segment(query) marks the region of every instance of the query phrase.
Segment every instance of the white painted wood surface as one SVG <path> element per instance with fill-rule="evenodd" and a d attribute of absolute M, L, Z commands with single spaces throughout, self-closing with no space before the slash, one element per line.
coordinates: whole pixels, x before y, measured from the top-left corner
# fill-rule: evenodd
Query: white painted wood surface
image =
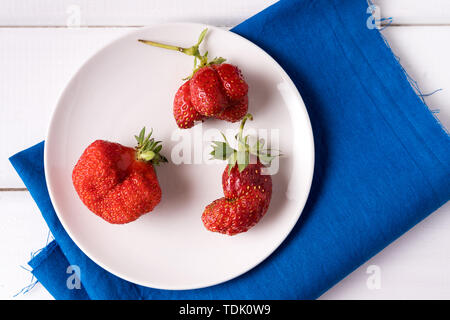
<path fill-rule="evenodd" d="M 156 23 L 171 22 L 175 21 L 198 22 L 222 26 L 233 26 L 274 3 L 277 0 L 251 0 L 247 1 L 235 0 L 228 1 L 218 0 L 126 0 L 99 0 L 95 1 L 77 0 L 60 0 L 56 2 L 52 0 L 3 0 L 0 6 L 0 25 L 7 26 L 64 26 L 77 24 L 76 20 L 80 17 L 79 25 L 84 26 L 141 26 Z"/>
<path fill-rule="evenodd" d="M 0 28 L 0 125 L 0 188 L 18 188 L 24 186 L 8 161 L 8 157 L 16 152 L 41 141 L 45 138 L 48 122 L 52 111 L 65 85 L 85 60 L 104 45 L 119 36 L 131 30 L 131 28 L 84 28 L 78 29 L 56 28 Z"/>
<path fill-rule="evenodd" d="M 153 0 L 98 0 L 94 1 L 82 0 L 2 0 L 0 7 L 0 26 L 65 26 L 69 25 L 90 26 L 141 26 L 156 23 L 180 21 L 198 22 L 212 24 L 218 26 L 233 26 L 278 1 L 276 0 L 232 0 L 228 1 L 218 0 Z M 394 17 L 395 24 L 450 24 L 450 12 L 448 0 L 371 0 L 374 4 L 380 6 L 382 17 Z"/>
<path fill-rule="evenodd" d="M 30 269 L 27 263 L 31 257 L 31 253 L 43 247 L 46 243 L 49 230 L 36 205 L 28 192 L 14 191 L 12 192 L 0 192 L 0 211 L 2 219 L 0 226 L 0 299 L 9 299 L 21 291 L 21 289 L 31 283 L 31 274 L 20 266 Z M 16 299 L 40 299 L 53 298 L 42 286 L 38 285 L 26 295 L 17 295 Z"/>
<path fill-rule="evenodd" d="M 372 3 L 379 6 L 381 10 L 381 16 L 386 18 L 391 16 L 393 19 L 393 23 L 397 25 L 450 25 L 450 8 L 448 0 L 373 0 Z"/>
<path fill-rule="evenodd" d="M 12 154 L 44 139 L 49 117 L 61 91 L 71 76 L 86 59 L 105 44 L 138 26 L 171 21 L 192 21 L 230 27 L 270 5 L 275 0 L 224 1 L 220 0 L 192 0 L 188 2 L 181 0 L 99 0 L 95 1 L 63 0 L 56 2 L 49 0 L 2 0 L 0 4 L 0 209 L 2 220 L 0 227 L 0 298 L 8 299 L 29 283 L 30 275 L 18 265 L 26 265 L 31 253 L 45 244 L 48 230 L 28 192 L 24 191 L 6 192 L 6 188 L 24 188 L 7 159 Z M 354 272 L 322 296 L 322 299 L 450 299 L 450 203 L 447 204 Z M 430 108 L 440 110 L 438 116 L 445 127 L 450 128 L 450 47 L 450 0 L 378 0 L 373 2 L 380 6 L 382 17 L 393 17 L 394 24 L 383 32 L 405 69 L 418 81 L 423 93 L 444 89 L 425 99 Z M 368 278 L 367 267 L 377 265 L 381 273 L 381 289 L 369 289 L 366 283 Z M 38 285 L 30 293 L 15 297 L 21 299 L 52 298 L 44 288 Z M 76 28 L 77 24 L 95 28 Z"/>

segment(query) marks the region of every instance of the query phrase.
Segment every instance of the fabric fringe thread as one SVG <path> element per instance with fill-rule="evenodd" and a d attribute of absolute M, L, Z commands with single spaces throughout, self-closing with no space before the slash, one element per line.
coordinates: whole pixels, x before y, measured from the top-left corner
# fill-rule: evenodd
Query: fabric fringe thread
<path fill-rule="evenodd" d="M 437 109 L 431 109 L 426 102 L 424 98 L 431 96 L 436 93 L 444 90 L 441 88 L 437 89 L 430 93 L 424 94 L 421 90 L 419 86 L 417 81 L 409 75 L 400 62 L 400 57 L 395 54 L 392 49 L 389 43 L 383 34 L 380 32 L 380 35 L 388 48 L 396 59 L 399 66 L 406 77 L 411 86 L 414 90 L 423 103 L 428 109 L 433 116 L 436 121 L 445 133 L 450 137 L 450 134 L 446 127 L 442 124 L 437 116 L 441 110 Z M 390 26 L 393 22 L 393 17 L 385 18 L 375 19 L 375 21 L 383 22 L 384 20 L 389 22 L 381 28 L 379 28 L 379 31 L 383 31 L 385 29 Z M 371 0 L 367 0 L 368 6 L 375 6 Z"/>
<path fill-rule="evenodd" d="M 30 282 L 27 286 L 23 287 L 20 291 L 13 295 L 13 299 L 14 298 L 21 294 L 24 295 L 31 291 L 36 285 L 39 282 L 32 273 L 32 270 L 27 268 L 22 265 L 18 266 L 25 270 L 30 273 L 31 273 L 31 277 Z M 31 260 L 45 248 L 53 238 L 49 229 L 47 236 L 46 242 L 44 246 L 41 248 L 35 251 L 30 253 L 30 260 Z"/>

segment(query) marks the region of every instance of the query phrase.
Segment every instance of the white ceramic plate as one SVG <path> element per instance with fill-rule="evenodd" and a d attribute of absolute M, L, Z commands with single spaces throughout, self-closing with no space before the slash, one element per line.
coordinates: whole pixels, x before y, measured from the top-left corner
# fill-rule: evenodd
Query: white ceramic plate
<path fill-rule="evenodd" d="M 209 120 L 192 130 L 178 130 L 172 115 L 172 103 L 175 92 L 192 69 L 193 58 L 174 51 L 151 47 L 135 41 L 139 38 L 185 46 L 192 46 L 205 26 L 197 24 L 167 24 L 140 29 L 125 36 L 106 46 L 85 63 L 69 83 L 62 95 L 52 117 L 45 146 L 45 167 L 48 189 L 57 214 L 66 231 L 85 254 L 106 270 L 126 280 L 149 287 L 165 289 L 191 289 L 213 285 L 232 279 L 253 268 L 270 255 L 283 241 L 296 223 L 307 199 L 313 175 L 314 159 L 314 143 L 309 119 L 303 102 L 294 84 L 278 64 L 260 48 L 234 33 L 211 27 L 201 49 L 208 49 L 210 57 L 221 56 L 240 67 L 249 85 L 249 112 L 254 115 L 254 121 L 249 121 L 246 127 L 268 130 L 268 140 L 274 142 L 279 135 L 279 147 L 284 155 L 279 162 L 279 170 L 273 177 L 273 196 L 267 215 L 253 228 L 247 232 L 232 237 L 207 231 L 200 220 L 205 206 L 222 195 L 221 176 L 225 166 L 225 162 L 190 164 L 175 164 L 180 160 L 175 155 L 183 139 L 190 139 L 194 144 L 191 155 L 185 150 L 183 154 L 188 161 L 195 162 L 202 158 L 202 149 L 208 154 L 212 132 L 229 129 L 237 129 L 238 125 L 215 120 Z M 162 200 L 154 211 L 125 226 L 109 224 L 89 211 L 78 198 L 71 181 L 72 169 L 85 148 L 96 139 L 103 139 L 131 146 L 135 145 L 134 136 L 144 126 L 153 127 L 155 138 L 164 141 L 163 154 L 173 161 L 156 168 L 163 194 Z"/>

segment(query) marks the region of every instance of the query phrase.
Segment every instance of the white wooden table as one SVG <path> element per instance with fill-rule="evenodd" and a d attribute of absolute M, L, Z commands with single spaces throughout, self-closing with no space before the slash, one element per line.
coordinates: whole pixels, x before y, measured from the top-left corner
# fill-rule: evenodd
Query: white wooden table
<path fill-rule="evenodd" d="M 109 41 L 139 26 L 172 21 L 188 21 L 205 23 L 229 28 L 277 1 L 273 0 L 249 0 L 245 1 L 201 0 L 107 0 L 88 1 L 76 0 L 0 0 L 0 215 L 0 299 L 9 299 L 30 281 L 30 274 L 19 266 L 26 266 L 30 253 L 44 246 L 48 233 L 48 229 L 31 197 L 7 160 L 9 156 L 44 139 L 49 117 L 62 90 L 71 76 L 87 58 Z M 321 299 L 450 299 L 450 203 L 447 204 L 351 274 L 323 295 Z M 379 6 L 383 17 L 393 17 L 393 24 L 383 31 L 392 48 L 409 74 L 418 81 L 423 93 L 428 93 L 440 88 L 444 89 L 425 99 L 431 110 L 440 110 L 438 117 L 446 128 L 450 128 L 450 0 L 379 0 L 373 2 Z M 51 295 L 39 284 L 26 295 L 18 295 L 15 299 L 52 299 Z"/>

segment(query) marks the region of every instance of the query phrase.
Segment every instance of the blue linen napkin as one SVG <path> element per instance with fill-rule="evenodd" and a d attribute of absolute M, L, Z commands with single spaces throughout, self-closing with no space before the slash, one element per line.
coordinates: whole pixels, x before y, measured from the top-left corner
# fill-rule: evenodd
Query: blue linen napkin
<path fill-rule="evenodd" d="M 310 196 L 301 218 L 288 238 L 271 257 L 249 272 L 231 281 L 204 289 L 181 291 L 160 290 L 139 286 L 118 278 L 99 267 L 83 254 L 67 235 L 56 216 L 48 195 L 44 175 L 43 142 L 12 157 L 11 161 L 39 207 L 56 240 L 30 262 L 34 274 L 56 299 L 313 299 L 317 297 L 447 201 L 450 197 L 450 139 L 411 87 L 403 70 L 384 41 L 378 30 L 368 28 L 366 22 L 369 18 L 366 1 L 306 0 L 283 0 L 239 25 L 233 31 L 256 43 L 276 59 L 292 78 L 304 100 L 312 122 L 316 149 L 316 167 Z M 81 289 L 67 289 L 67 265 L 78 265 L 81 271 Z"/>

